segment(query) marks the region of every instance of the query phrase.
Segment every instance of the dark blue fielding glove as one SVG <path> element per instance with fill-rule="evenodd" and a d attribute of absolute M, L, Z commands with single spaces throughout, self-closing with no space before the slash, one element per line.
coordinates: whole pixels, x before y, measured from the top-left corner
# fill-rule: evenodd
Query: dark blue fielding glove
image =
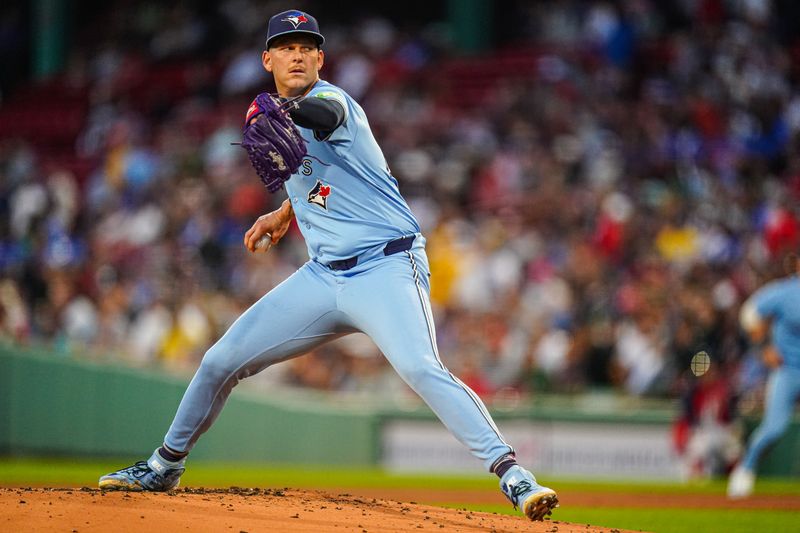
<path fill-rule="evenodd" d="M 307 151 L 306 143 L 299 133 L 286 108 L 296 104 L 296 100 L 282 104 L 268 93 L 262 93 L 257 96 L 248 109 L 243 132 L 242 146 L 247 150 L 250 161 L 262 181 L 270 192 L 277 192 L 299 167 Z"/>

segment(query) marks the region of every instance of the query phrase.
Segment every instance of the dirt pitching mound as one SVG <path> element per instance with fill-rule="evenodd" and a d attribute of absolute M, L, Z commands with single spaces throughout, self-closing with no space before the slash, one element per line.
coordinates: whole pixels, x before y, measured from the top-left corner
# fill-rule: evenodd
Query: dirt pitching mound
<path fill-rule="evenodd" d="M 80 489 L 50 488 L 0 488 L 0 531 L 126 532 L 131 531 L 249 532 L 407 532 L 411 531 L 462 532 L 484 531 L 505 532 L 618 532 L 620 530 L 565 523 L 557 520 L 533 523 L 521 516 L 510 516 L 443 508 L 367 497 L 307 490 L 243 488 L 216 489 L 188 488 L 162 493 L 107 492 L 85 487 Z"/>
<path fill-rule="evenodd" d="M 789 494 L 756 494 L 741 500 L 729 500 L 724 493 L 698 493 L 690 489 L 685 492 L 644 492 L 640 490 L 582 491 L 559 489 L 558 495 L 561 506 L 569 508 L 581 507 L 600 508 L 715 509 L 759 509 L 800 511 L 800 496 Z M 355 495 L 405 501 L 415 501 L 436 505 L 452 503 L 486 505 L 484 504 L 509 505 L 507 500 L 499 491 L 480 489 L 456 489 L 419 488 L 409 489 L 383 488 L 356 488 L 348 490 Z M 554 517 L 558 518 L 559 510 L 555 510 Z"/>

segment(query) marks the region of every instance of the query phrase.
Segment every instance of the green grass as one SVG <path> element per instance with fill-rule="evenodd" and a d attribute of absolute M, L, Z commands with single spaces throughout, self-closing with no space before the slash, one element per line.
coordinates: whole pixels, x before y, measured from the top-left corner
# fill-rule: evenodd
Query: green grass
<path fill-rule="evenodd" d="M 595 526 L 662 533 L 787 533 L 800 530 L 796 511 L 785 510 L 693 509 L 671 509 L 635 508 L 604 508 L 571 507 L 558 509 L 554 514 L 554 520 L 579 524 L 590 524 Z M 513 510 L 505 506 L 481 505 L 460 505 L 455 507 L 501 514 L 514 514 Z"/>
<path fill-rule="evenodd" d="M 183 485 L 216 487 L 241 486 L 311 488 L 368 488 L 372 487 L 399 488 L 434 487 L 444 489 L 484 489 L 494 487 L 495 480 L 491 476 L 469 477 L 449 477 L 391 474 L 375 468 L 338 468 L 327 466 L 312 466 L 294 467 L 265 465 L 244 466 L 240 463 L 228 464 L 193 462 L 181 479 Z M 0 484 L 9 485 L 96 485 L 98 476 L 131 464 L 130 460 L 107 461 L 52 459 L 0 459 Z"/>
<path fill-rule="evenodd" d="M 397 488 L 434 487 L 440 489 L 483 489 L 496 487 L 496 480 L 493 476 L 481 475 L 448 476 L 444 475 L 396 474 L 375 468 L 315 466 L 307 465 L 301 467 L 264 464 L 253 466 L 236 463 L 225 464 L 192 461 L 182 480 L 187 485 L 225 486 L 288 486 L 300 488 L 322 487 L 376 487 Z M 112 460 L 0 458 L 0 482 L 6 485 L 31 484 L 53 484 L 94 485 L 100 475 L 130 464 L 131 458 Z M 565 491 L 643 492 L 669 494 L 673 493 L 722 494 L 725 488 L 724 480 L 698 482 L 689 484 L 619 481 L 589 481 L 565 478 L 558 479 L 547 477 L 539 480 Z M 756 486 L 758 494 L 795 495 L 800 496 L 800 483 L 790 479 L 759 479 Z"/>
<path fill-rule="evenodd" d="M 212 487 L 245 486 L 329 489 L 368 488 L 393 488 L 410 489 L 422 487 L 446 490 L 496 490 L 496 479 L 491 476 L 445 476 L 392 474 L 377 469 L 316 467 L 257 466 L 227 465 L 193 462 L 181 481 L 186 485 Z M 690 532 L 727 533 L 800 531 L 797 511 L 729 509 L 694 509 L 562 507 L 556 513 L 555 520 L 615 528 L 666 533 Z M 127 465 L 131 461 L 9 459 L 0 459 L 0 485 L 15 486 L 42 485 L 94 486 L 100 475 Z M 725 486 L 722 480 L 687 485 L 672 483 L 590 482 L 571 479 L 547 479 L 543 482 L 562 491 L 637 493 L 723 494 Z M 790 480 L 760 480 L 756 488 L 758 494 L 788 495 L 800 497 L 800 483 Z M 444 506 L 507 514 L 516 514 L 510 506 L 490 504 L 466 505 L 456 502 L 438 502 Z"/>
<path fill-rule="evenodd" d="M 558 515 L 559 519 L 575 523 L 588 523 L 632 530 L 651 531 L 661 533 L 710 532 L 730 533 L 781 532 L 798 531 L 797 512 L 786 510 L 739 510 L 717 509 L 686 509 L 677 511 L 673 509 L 605 509 L 575 508 Z"/>

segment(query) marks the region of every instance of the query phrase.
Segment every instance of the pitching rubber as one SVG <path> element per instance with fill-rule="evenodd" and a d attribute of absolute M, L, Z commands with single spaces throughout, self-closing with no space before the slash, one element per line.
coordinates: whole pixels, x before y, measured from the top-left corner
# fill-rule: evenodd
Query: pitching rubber
<path fill-rule="evenodd" d="M 523 505 L 522 511 L 531 521 L 542 521 L 546 516 L 550 516 L 553 510 L 559 506 L 558 498 L 555 492 L 545 487 L 543 490 L 527 498 Z"/>

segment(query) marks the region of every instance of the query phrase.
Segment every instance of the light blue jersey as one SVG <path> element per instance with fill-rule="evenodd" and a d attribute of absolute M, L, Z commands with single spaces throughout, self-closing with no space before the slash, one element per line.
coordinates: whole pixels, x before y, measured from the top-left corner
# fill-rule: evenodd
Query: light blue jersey
<path fill-rule="evenodd" d="M 419 225 L 399 191 L 397 181 L 390 173 L 385 158 L 372 133 L 365 112 L 346 92 L 322 79 L 314 85 L 306 98 L 323 98 L 336 101 L 345 108 L 345 121 L 327 138 L 319 140 L 311 129 L 298 128 L 308 143 L 308 154 L 300 168 L 286 183 L 286 189 L 292 204 L 297 222 L 307 244 L 310 258 L 323 264 L 360 255 L 370 249 L 398 238 L 420 232 Z"/>
<path fill-rule="evenodd" d="M 774 281 L 766 285 L 756 292 L 753 298 L 758 313 L 762 318 L 771 320 L 771 338 L 782 357 L 786 366 L 800 369 L 800 277 L 792 276 Z"/>

